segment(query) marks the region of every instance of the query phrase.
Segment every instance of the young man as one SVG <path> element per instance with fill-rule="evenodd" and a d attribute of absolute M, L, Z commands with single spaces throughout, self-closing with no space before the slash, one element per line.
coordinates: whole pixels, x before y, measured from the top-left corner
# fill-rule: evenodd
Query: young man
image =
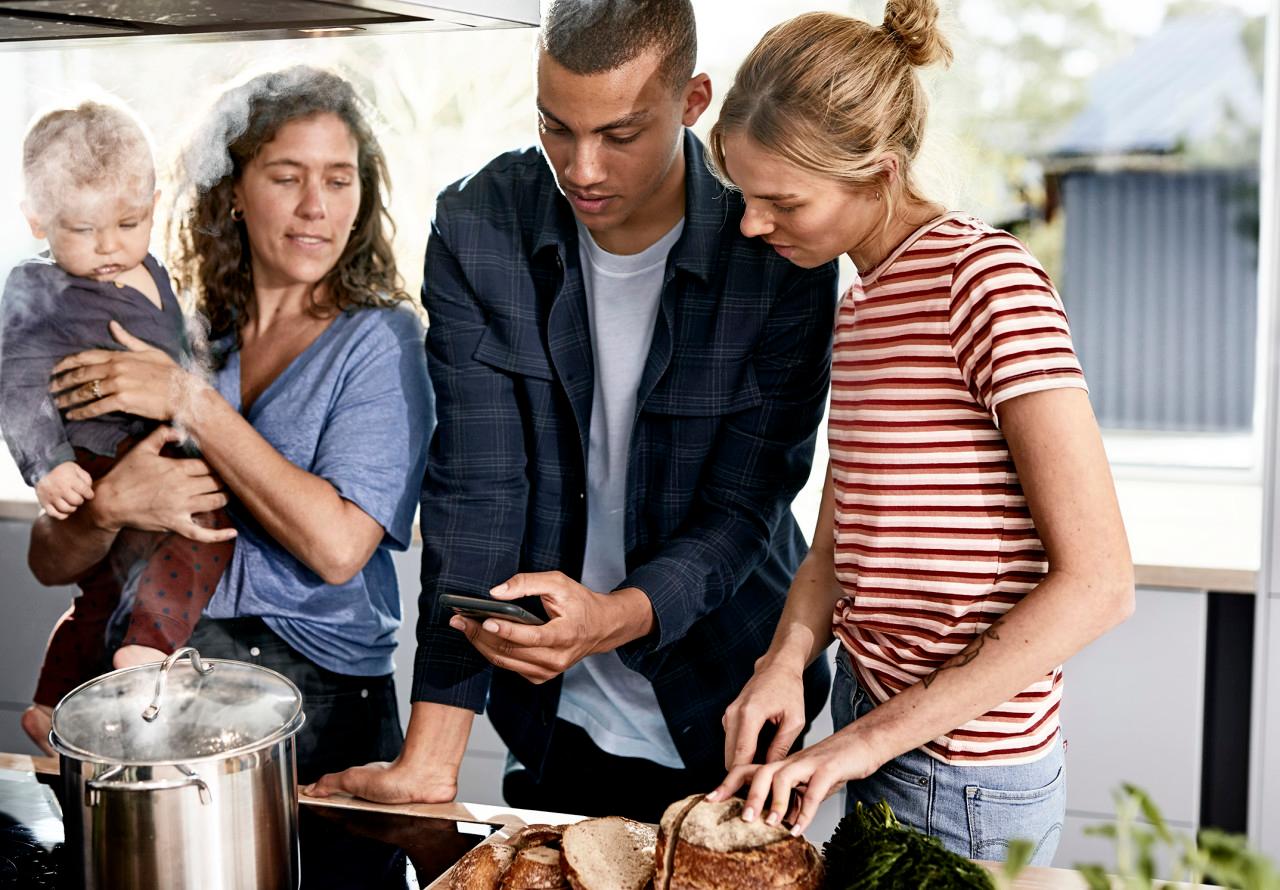
<path fill-rule="evenodd" d="M 537 92 L 542 149 L 508 153 L 441 193 L 429 242 L 423 298 L 431 320 L 427 346 L 439 417 L 422 494 L 423 582 L 411 719 L 403 753 L 394 763 L 355 768 L 316 783 L 316 794 L 340 790 L 387 802 L 451 800 L 474 713 L 485 709 L 512 753 L 503 793 L 510 805 L 585 814 L 616 813 L 655 822 L 668 802 L 715 786 L 725 773 L 723 713 L 766 650 L 805 543 L 788 506 L 808 475 L 828 382 L 836 280 L 834 265 L 804 272 L 738 231 L 743 202 L 719 187 L 705 166 L 702 144 L 688 131 L 711 102 L 710 80 L 693 72 L 697 33 L 689 0 L 559 0 L 547 8 L 538 51 Z M 443 592 L 517 600 L 551 619 L 541 627 L 452 616 L 436 602 Z M 807 675 L 807 717 L 812 720 L 827 694 L 828 674 L 822 662 Z M 786 727 L 783 749 L 800 728 Z"/>

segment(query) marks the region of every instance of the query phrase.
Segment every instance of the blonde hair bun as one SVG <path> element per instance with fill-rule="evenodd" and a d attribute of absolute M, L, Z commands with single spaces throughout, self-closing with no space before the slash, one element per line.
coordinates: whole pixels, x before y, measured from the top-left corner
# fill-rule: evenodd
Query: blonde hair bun
<path fill-rule="evenodd" d="M 952 49 L 938 27 L 939 8 L 935 0 L 887 0 L 884 15 L 883 30 L 900 43 L 910 64 L 917 67 L 927 66 L 939 62 L 949 65 L 953 57 Z"/>

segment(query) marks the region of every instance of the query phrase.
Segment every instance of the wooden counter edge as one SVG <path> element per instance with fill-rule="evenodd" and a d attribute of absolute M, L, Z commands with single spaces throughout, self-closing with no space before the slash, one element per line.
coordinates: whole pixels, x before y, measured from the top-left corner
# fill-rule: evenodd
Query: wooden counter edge
<path fill-rule="evenodd" d="M 1253 570 L 1172 566 L 1166 565 L 1134 564 L 1136 586 L 1140 588 L 1149 587 L 1207 591 L 1223 593 L 1254 594 L 1257 588 L 1258 572 Z"/>

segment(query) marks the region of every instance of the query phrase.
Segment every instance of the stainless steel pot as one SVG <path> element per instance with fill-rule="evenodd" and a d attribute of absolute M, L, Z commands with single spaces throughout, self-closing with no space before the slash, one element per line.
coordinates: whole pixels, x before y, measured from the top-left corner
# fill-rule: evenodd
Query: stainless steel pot
<path fill-rule="evenodd" d="M 168 890 L 272 890 L 299 886 L 297 788 L 293 737 L 304 721 L 301 695 L 292 682 L 274 671 L 241 662 L 200 658 L 196 650 L 184 647 L 163 662 L 115 671 L 76 688 L 55 707 L 50 741 L 61 755 L 66 843 L 81 869 L 86 889 L 152 887 Z"/>

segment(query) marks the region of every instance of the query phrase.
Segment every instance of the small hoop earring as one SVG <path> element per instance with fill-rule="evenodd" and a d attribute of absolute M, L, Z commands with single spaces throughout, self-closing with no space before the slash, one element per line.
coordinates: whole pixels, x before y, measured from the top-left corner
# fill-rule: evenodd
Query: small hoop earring
<path fill-rule="evenodd" d="M 233 207 L 230 212 L 230 218 L 235 222 L 241 222 L 244 218 L 244 212 L 241 208 Z"/>

